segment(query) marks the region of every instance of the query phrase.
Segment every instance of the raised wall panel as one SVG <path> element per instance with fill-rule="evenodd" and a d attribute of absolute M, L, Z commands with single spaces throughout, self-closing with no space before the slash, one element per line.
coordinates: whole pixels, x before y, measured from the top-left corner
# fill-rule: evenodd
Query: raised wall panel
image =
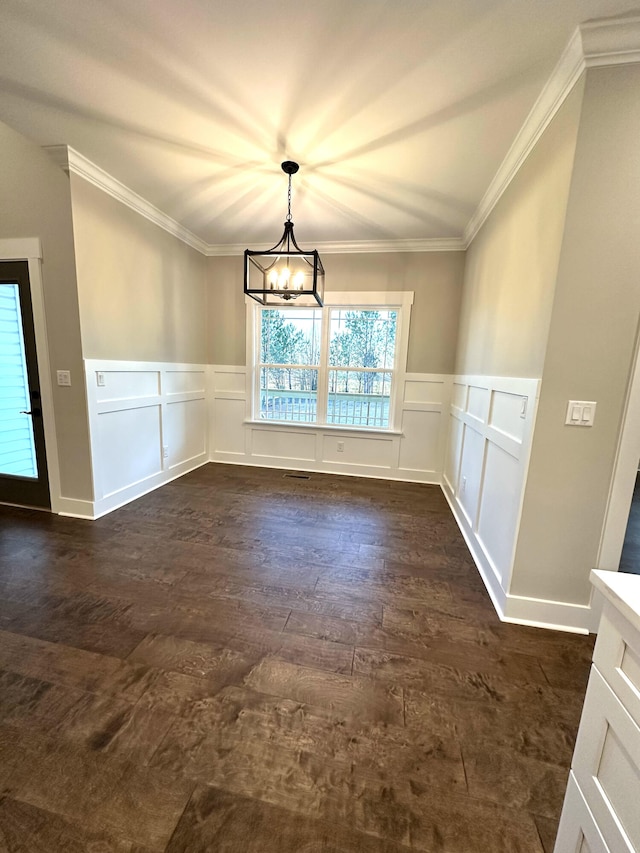
<path fill-rule="evenodd" d="M 518 441 L 522 441 L 526 420 L 521 416 L 523 403 L 528 404 L 527 398 L 517 394 L 494 390 L 492 394 L 489 424 L 506 435 Z"/>
<path fill-rule="evenodd" d="M 464 510 L 471 526 L 475 528 L 475 523 L 481 484 L 483 460 L 484 438 L 480 432 L 466 424 L 464 430 L 460 471 L 459 476 L 458 499 Z"/>
<path fill-rule="evenodd" d="M 96 387 L 96 398 L 98 402 L 140 398 L 156 396 L 160 394 L 160 372 L 156 370 L 143 371 L 139 370 L 102 370 L 105 386 L 97 386 L 96 371 L 93 372 L 93 382 Z"/>
<path fill-rule="evenodd" d="M 160 472 L 162 468 L 161 449 L 161 429 L 160 406 L 155 405 L 141 408 L 131 408 L 104 413 L 97 416 L 98 432 L 98 439 L 102 460 L 93 460 L 99 463 L 104 460 L 101 466 L 101 481 L 103 496 L 107 496 L 130 485 Z"/>
<path fill-rule="evenodd" d="M 490 392 L 487 388 L 470 385 L 468 390 L 467 407 L 467 411 L 473 418 L 485 423 L 487 419 L 487 415 L 490 402 Z"/>
<path fill-rule="evenodd" d="M 255 429 L 251 429 L 251 450 L 253 456 L 258 457 L 274 458 L 294 462 L 314 462 L 316 457 L 315 449 L 316 445 L 316 435 L 312 432 L 296 432 L 292 430 L 264 429 Z"/>
<path fill-rule="evenodd" d="M 302 462 L 307 469 L 421 482 L 441 482 L 446 442 L 447 414 L 451 391 L 451 379 L 448 375 L 411 373 L 399 378 L 398 390 L 405 396 L 399 401 L 396 432 L 315 426 L 296 429 L 294 424 L 286 426 L 271 422 L 249 420 L 247 396 L 250 392 L 246 368 L 237 366 L 212 365 L 209 369 L 210 406 L 209 439 L 212 460 L 280 467 L 290 467 Z M 344 449 L 337 451 L 338 441 L 342 442 Z"/>
<path fill-rule="evenodd" d="M 205 388 L 205 374 L 203 370 L 195 371 L 180 371 L 166 370 L 164 374 L 163 389 L 164 393 L 171 395 L 180 394 L 204 392 Z"/>
<path fill-rule="evenodd" d="M 501 581 L 508 574 L 512 557 L 520 500 L 520 484 L 518 460 L 511 456 L 495 444 L 488 442 L 486 447 L 484 485 L 481 497 L 478 524 L 478 535 Z"/>
<path fill-rule="evenodd" d="M 436 471 L 441 463 L 438 442 L 441 429 L 441 423 L 443 416 L 441 412 L 427 412 L 408 410 L 403 412 L 402 429 L 403 436 L 401 440 L 398 466 L 401 470 Z"/>
<path fill-rule="evenodd" d="M 240 454 L 245 455 L 245 433 L 242 425 L 245 413 L 245 400 L 227 399 L 218 399 L 215 406 L 213 420 L 213 452 Z"/>
<path fill-rule="evenodd" d="M 169 452 L 168 461 L 169 466 L 173 466 L 183 461 L 197 456 L 205 452 L 206 436 L 206 407 L 204 399 L 170 402 L 165 406 L 163 424 L 163 445 L 168 447 Z"/>
<path fill-rule="evenodd" d="M 218 369 L 214 370 L 214 393 L 219 393 L 228 392 L 244 394 L 246 381 L 245 372 L 226 371 Z"/>
<path fill-rule="evenodd" d="M 426 381 L 406 380 L 404 384 L 404 404 L 419 403 L 441 403 L 443 398 L 443 381 Z"/>
<path fill-rule="evenodd" d="M 449 431 L 444 470 L 445 477 L 450 487 L 453 494 L 457 494 L 458 488 L 458 477 L 464 427 L 463 422 L 457 418 L 451 415 L 449 419 Z"/>
<path fill-rule="evenodd" d="M 456 408 L 464 411 L 467 407 L 468 386 L 469 385 L 454 381 L 452 389 L 452 396 L 451 405 Z"/>
<path fill-rule="evenodd" d="M 202 365 L 85 360 L 85 369 L 94 490 L 90 517 L 100 516 L 207 461 L 207 427 L 206 368 Z M 97 385 L 98 375 L 104 378 L 105 385 Z"/>
<path fill-rule="evenodd" d="M 375 469 L 383 468 L 390 468 L 392 464 L 392 458 L 393 440 L 384 438 L 374 438 L 360 435 L 338 434 L 324 434 L 323 439 L 323 458 L 325 462 L 365 466 Z M 343 443 L 344 451 L 338 451 L 338 442 Z"/>
<path fill-rule="evenodd" d="M 516 621 L 584 629 L 585 608 L 554 601 L 542 601 L 511 595 L 510 584 L 523 494 L 525 485 L 539 389 L 539 380 L 527 378 L 477 376 L 456 376 L 453 380 L 452 400 L 449 413 L 449 437 L 445 459 L 443 488 L 499 615 Z"/>

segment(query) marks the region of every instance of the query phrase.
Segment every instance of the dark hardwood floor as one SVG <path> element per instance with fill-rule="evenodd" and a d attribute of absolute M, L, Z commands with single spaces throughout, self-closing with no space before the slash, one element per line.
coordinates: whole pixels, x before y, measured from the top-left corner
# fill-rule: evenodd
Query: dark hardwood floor
<path fill-rule="evenodd" d="M 399 853 L 410 850 L 456 853 L 551 853 L 592 654 L 592 638 L 499 623 L 439 487 L 313 474 L 309 479 L 286 478 L 281 471 L 210 464 L 93 523 L 0 507 L 0 784 L 0 851 L 11 853 L 201 853 Z"/>

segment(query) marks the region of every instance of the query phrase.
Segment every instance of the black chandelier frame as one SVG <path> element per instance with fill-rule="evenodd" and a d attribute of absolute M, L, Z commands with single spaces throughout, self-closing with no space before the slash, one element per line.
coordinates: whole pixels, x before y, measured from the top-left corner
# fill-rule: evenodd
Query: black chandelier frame
<path fill-rule="evenodd" d="M 300 306 L 322 306 L 324 294 L 324 269 L 318 250 L 306 251 L 300 248 L 295 238 L 291 211 L 292 175 L 298 172 L 300 165 L 292 161 L 284 161 L 281 165 L 283 172 L 288 175 L 288 210 L 283 235 L 276 245 L 266 251 L 246 249 L 244 253 L 244 293 L 266 307 L 276 305 L 282 307 L 283 302 Z M 277 275 L 278 264 L 285 259 L 287 276 L 283 279 Z"/>

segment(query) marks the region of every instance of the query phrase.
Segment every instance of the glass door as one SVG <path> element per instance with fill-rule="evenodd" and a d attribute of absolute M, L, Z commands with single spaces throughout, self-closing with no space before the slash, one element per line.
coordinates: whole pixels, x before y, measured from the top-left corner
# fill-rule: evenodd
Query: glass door
<path fill-rule="evenodd" d="M 28 263 L 24 261 L 0 261 L 0 502 L 48 508 L 50 504 L 43 425 L 28 271 Z"/>

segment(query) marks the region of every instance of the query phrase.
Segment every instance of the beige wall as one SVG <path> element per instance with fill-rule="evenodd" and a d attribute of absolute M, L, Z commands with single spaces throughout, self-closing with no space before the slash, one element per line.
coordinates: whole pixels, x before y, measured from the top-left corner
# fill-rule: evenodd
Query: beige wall
<path fill-rule="evenodd" d="M 229 257 L 212 257 L 208 259 L 208 305 L 207 318 L 208 340 L 208 362 L 212 364 L 231 365 L 244 365 L 246 360 L 245 321 L 245 299 L 243 291 L 243 256 L 231 256 Z"/>
<path fill-rule="evenodd" d="M 0 238 L 40 237 L 43 251 L 42 272 L 50 363 L 53 375 L 58 368 L 71 370 L 72 386 L 61 388 L 52 382 L 62 497 L 89 500 L 92 496 L 90 457 L 76 284 L 69 179 L 40 148 L 0 122 Z"/>
<path fill-rule="evenodd" d="M 583 93 L 583 81 L 579 81 L 486 221 L 468 249 L 456 366 L 456 373 L 461 374 L 537 378 L 541 376 L 561 244 Z"/>
<path fill-rule="evenodd" d="M 207 361 L 206 322 L 206 257 L 124 205 L 79 177 L 71 174 L 71 190 L 83 351 L 84 358 L 203 363 Z"/>
<path fill-rule="evenodd" d="M 638 144 L 640 137 L 640 67 L 636 65 L 588 70 L 587 81 L 543 377 L 541 394 L 512 583 L 512 593 L 586 604 L 590 596 L 589 571 L 596 563 L 640 313 L 640 159 Z M 584 429 L 564 426 L 568 399 L 596 401 L 598 405 L 594 428 Z"/>
<path fill-rule="evenodd" d="M 415 291 L 409 341 L 408 370 L 412 372 L 435 373 L 453 373 L 464 266 L 464 253 L 460 252 L 424 253 L 322 254 L 326 274 L 325 281 L 326 291 Z M 243 257 L 238 257 L 209 258 L 209 359 L 213 364 L 245 364 L 245 312 L 243 290 Z"/>

